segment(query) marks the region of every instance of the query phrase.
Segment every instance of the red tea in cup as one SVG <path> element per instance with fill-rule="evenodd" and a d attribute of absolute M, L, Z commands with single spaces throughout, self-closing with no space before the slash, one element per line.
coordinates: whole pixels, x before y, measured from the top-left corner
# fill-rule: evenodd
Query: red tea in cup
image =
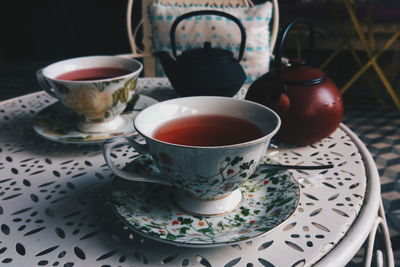
<path fill-rule="evenodd" d="M 131 71 L 126 69 L 113 67 L 95 67 L 97 68 L 93 68 L 81 69 L 72 71 L 64 73 L 55 77 L 56 80 L 75 81 L 84 81 L 97 80 L 114 78 L 116 77 L 125 75 L 131 73 Z"/>
<path fill-rule="evenodd" d="M 193 146 L 222 146 L 242 143 L 254 140 L 262 137 L 263 135 L 262 131 L 253 123 L 237 117 L 222 115 L 193 115 L 171 120 L 159 126 L 154 132 L 153 137 L 158 140 L 175 144 Z"/>

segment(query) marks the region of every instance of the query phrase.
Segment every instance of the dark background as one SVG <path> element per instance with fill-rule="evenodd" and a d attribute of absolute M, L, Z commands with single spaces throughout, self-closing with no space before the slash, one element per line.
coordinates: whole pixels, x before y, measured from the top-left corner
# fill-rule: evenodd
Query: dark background
<path fill-rule="evenodd" d="M 2 7 L 2 18 L 1 58 L 6 61 L 11 60 L 55 60 L 68 57 L 104 53 L 109 54 L 125 52 L 129 51 L 128 42 L 126 37 L 125 16 L 126 0 L 40 0 L 30 1 L 24 0 L 22 1 L 7 1 L 6 8 Z"/>

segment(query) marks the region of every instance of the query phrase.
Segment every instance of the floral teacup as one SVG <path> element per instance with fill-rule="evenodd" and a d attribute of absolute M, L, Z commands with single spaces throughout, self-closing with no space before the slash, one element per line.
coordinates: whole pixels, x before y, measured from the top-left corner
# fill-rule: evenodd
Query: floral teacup
<path fill-rule="evenodd" d="M 108 140 L 104 144 L 103 149 L 105 160 L 112 171 L 119 177 L 134 181 L 166 184 L 175 188 L 174 195 L 176 204 L 188 213 L 207 216 L 223 214 L 233 210 L 240 204 L 242 196 L 239 187 L 252 175 L 265 152 L 271 139 L 280 128 L 280 119 L 276 113 L 267 107 L 253 102 L 224 97 L 201 97 L 179 98 L 158 103 L 143 110 L 135 118 L 134 125 L 139 134 L 145 138 L 145 144 L 138 143 L 133 137 L 120 137 Z M 234 117 L 255 125 L 260 131 L 259 137 L 244 142 L 225 145 L 210 146 L 182 145 L 159 140 L 154 137 L 159 127 L 172 120 L 198 115 L 227 116 Z M 128 144 L 141 154 L 150 154 L 161 173 L 159 176 L 140 174 L 117 168 L 112 161 L 112 149 L 123 144 Z"/>
<path fill-rule="evenodd" d="M 78 120 L 76 126 L 79 131 L 92 133 L 112 131 L 121 126 L 124 121 L 120 115 L 134 94 L 136 87 L 137 78 L 142 69 L 142 64 L 136 60 L 114 56 L 90 56 L 64 60 L 57 62 L 37 71 L 37 76 L 39 83 L 44 90 L 78 115 Z"/>

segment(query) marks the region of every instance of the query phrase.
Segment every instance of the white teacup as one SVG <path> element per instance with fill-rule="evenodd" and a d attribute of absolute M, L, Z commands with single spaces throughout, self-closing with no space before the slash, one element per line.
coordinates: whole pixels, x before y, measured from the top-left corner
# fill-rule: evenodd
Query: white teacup
<path fill-rule="evenodd" d="M 134 125 L 139 134 L 145 138 L 145 144 L 138 143 L 131 137 L 120 137 L 106 141 L 103 146 L 104 157 L 109 167 L 117 176 L 134 181 L 159 183 L 169 185 L 176 188 L 174 195 L 176 204 L 189 213 L 207 216 L 223 214 L 235 209 L 241 201 L 241 192 L 239 188 L 253 173 L 264 154 L 271 139 L 280 128 L 280 119 L 276 113 L 267 107 L 253 102 L 224 97 L 200 97 L 179 98 L 158 103 L 145 109 L 138 114 L 134 121 Z M 204 146 L 172 143 L 156 139 L 154 135 L 168 123 L 184 118 L 204 116 L 210 115 L 223 117 L 227 116 L 241 119 L 259 129 L 259 137 L 244 142 L 225 145 Z M 156 165 L 160 170 L 163 176 L 157 177 L 149 175 L 141 175 L 117 168 L 114 164 L 111 157 L 111 150 L 123 144 L 128 144 L 141 154 L 150 154 Z"/>
<path fill-rule="evenodd" d="M 78 115 L 78 120 L 76 126 L 79 131 L 93 133 L 112 131 L 119 128 L 124 121 L 120 115 L 134 94 L 136 86 L 137 79 L 142 69 L 142 64 L 137 60 L 113 56 L 89 56 L 64 60 L 57 62 L 37 71 L 37 77 L 40 85 L 47 93 L 56 98 L 65 106 L 70 109 Z"/>

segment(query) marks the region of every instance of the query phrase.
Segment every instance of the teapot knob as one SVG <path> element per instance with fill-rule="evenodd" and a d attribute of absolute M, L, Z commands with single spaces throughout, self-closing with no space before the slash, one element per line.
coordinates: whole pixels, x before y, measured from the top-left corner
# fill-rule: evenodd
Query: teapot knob
<path fill-rule="evenodd" d="M 207 41 L 205 42 L 204 43 L 204 49 L 211 49 L 211 42 Z"/>

